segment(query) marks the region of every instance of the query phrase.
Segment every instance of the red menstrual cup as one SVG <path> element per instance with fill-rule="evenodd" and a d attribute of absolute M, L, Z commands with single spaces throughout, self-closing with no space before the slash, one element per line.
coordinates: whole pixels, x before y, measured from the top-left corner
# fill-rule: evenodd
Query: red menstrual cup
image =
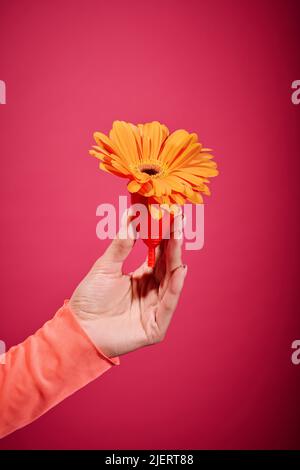
<path fill-rule="evenodd" d="M 148 207 L 148 198 L 144 197 L 137 193 L 133 193 L 131 196 L 131 200 L 132 204 L 143 204 L 147 209 L 147 216 L 140 216 L 141 224 L 148 224 L 143 226 L 148 228 L 147 229 L 146 237 L 144 231 L 140 230 L 143 234 L 140 236 L 148 248 L 148 267 L 154 267 L 155 263 L 155 250 L 160 244 L 162 240 L 170 230 L 170 223 L 173 217 L 171 213 L 167 220 L 166 218 L 166 214 L 164 210 L 162 210 L 162 216 L 158 218 L 152 216 Z M 157 204 L 158 208 L 160 206 Z M 147 217 L 147 220 L 144 218 Z"/>

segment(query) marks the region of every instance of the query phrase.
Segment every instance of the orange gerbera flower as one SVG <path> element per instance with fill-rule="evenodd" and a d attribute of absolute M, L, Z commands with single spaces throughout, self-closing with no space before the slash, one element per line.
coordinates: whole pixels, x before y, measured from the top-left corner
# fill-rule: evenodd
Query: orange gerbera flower
<path fill-rule="evenodd" d="M 127 187 L 131 193 L 137 193 L 148 198 L 149 204 L 177 204 L 182 205 L 188 200 L 194 203 L 203 203 L 202 193 L 209 196 L 210 191 L 207 185 L 209 178 L 218 175 L 217 165 L 212 159 L 211 150 L 203 147 L 198 141 L 198 135 L 184 130 L 177 130 L 170 134 L 168 128 L 156 121 L 150 123 L 134 125 L 123 121 L 115 121 L 108 137 L 100 132 L 94 132 L 94 138 L 97 144 L 89 153 L 101 160 L 100 168 L 115 175 L 129 179 Z"/>

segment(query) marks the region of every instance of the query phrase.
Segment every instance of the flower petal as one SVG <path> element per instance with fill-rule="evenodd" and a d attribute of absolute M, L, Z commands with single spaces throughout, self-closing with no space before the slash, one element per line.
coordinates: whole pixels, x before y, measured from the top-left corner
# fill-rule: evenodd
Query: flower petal
<path fill-rule="evenodd" d="M 143 141 L 146 137 L 150 145 L 150 150 L 147 156 L 143 154 L 144 158 L 149 158 L 151 160 L 157 160 L 163 143 L 168 135 L 168 131 L 166 127 L 161 125 L 158 121 L 154 121 L 143 125 Z"/>
<path fill-rule="evenodd" d="M 202 146 L 198 143 L 195 143 L 188 145 L 188 147 L 183 150 L 170 164 L 170 168 L 172 169 L 186 166 L 187 163 L 193 159 L 200 155 L 201 147 Z"/>
<path fill-rule="evenodd" d="M 90 150 L 89 153 L 90 155 L 99 159 L 102 160 L 106 157 L 107 157 L 107 155 L 103 153 L 103 154 L 98 152 L 95 150 Z"/>
<path fill-rule="evenodd" d="M 167 164 L 174 160 L 179 153 L 188 145 L 192 138 L 188 132 L 184 130 L 177 130 L 168 137 L 165 142 L 159 158 Z"/>
<path fill-rule="evenodd" d="M 189 173 L 185 171 L 179 171 L 179 170 L 172 173 L 173 175 L 177 175 L 180 178 L 193 184 L 198 185 L 202 183 L 201 177 L 197 175 L 197 176 L 191 173 Z"/>
<path fill-rule="evenodd" d="M 93 136 L 96 142 L 100 147 L 103 146 L 104 148 L 105 149 L 109 151 L 109 153 L 118 153 L 118 149 L 117 148 L 114 144 L 106 135 L 102 133 L 97 131 L 98 132 L 94 132 Z"/>
<path fill-rule="evenodd" d="M 176 175 L 181 178 L 193 184 L 198 185 L 202 183 L 203 182 L 202 177 L 210 177 L 217 176 L 218 172 L 219 171 L 213 168 L 209 168 L 199 167 L 191 173 L 191 172 L 180 170 L 173 172 L 173 175 Z"/>
<path fill-rule="evenodd" d="M 142 187 L 141 190 L 141 194 L 142 194 L 147 197 L 153 196 L 154 192 L 153 184 L 153 180 L 151 179 L 148 180 L 150 181 L 145 182 Z"/>
<path fill-rule="evenodd" d="M 142 162 L 142 139 L 140 131 L 140 129 L 136 126 L 132 124 L 130 124 L 132 128 L 133 133 L 136 141 L 137 150 L 140 162 L 141 160 Z"/>
<path fill-rule="evenodd" d="M 218 175 L 219 173 L 217 169 L 215 168 L 208 167 L 203 165 L 204 166 L 186 168 L 184 172 L 188 175 L 192 175 L 204 177 L 213 177 Z"/>
<path fill-rule="evenodd" d="M 184 191 L 184 185 L 183 185 L 181 180 L 177 176 L 173 176 L 170 174 L 164 178 L 164 181 L 169 184 L 172 189 L 178 192 L 180 192 Z"/>
<path fill-rule="evenodd" d="M 103 147 L 105 146 L 92 146 L 93 149 L 99 152 L 107 155 L 108 157 L 110 154 L 110 152 Z"/>
<path fill-rule="evenodd" d="M 140 185 L 137 181 L 134 180 L 132 180 L 127 184 L 127 188 L 129 192 L 134 193 L 139 191 L 141 187 L 141 183 Z"/>
<path fill-rule="evenodd" d="M 110 165 L 110 164 L 101 162 L 99 165 L 99 168 L 107 172 L 115 175 L 121 177 L 125 177 L 126 179 L 126 175 L 125 175 L 121 173 Z"/>
<path fill-rule="evenodd" d="M 111 165 L 115 168 L 121 173 L 127 176 L 131 175 L 130 174 L 129 170 L 127 170 L 127 168 L 117 161 L 115 160 L 111 160 Z"/>
<path fill-rule="evenodd" d="M 170 195 L 170 200 L 176 203 L 176 204 L 183 205 L 185 204 L 186 199 L 182 194 L 176 193 L 172 193 L 171 197 Z"/>
<path fill-rule="evenodd" d="M 187 198 L 192 202 L 196 204 L 203 203 L 203 199 L 200 193 L 194 191 L 192 195 Z"/>
<path fill-rule="evenodd" d="M 162 180 L 158 179 L 159 178 L 154 178 L 153 180 L 152 178 L 153 187 L 155 196 L 159 197 L 165 194 L 165 186 Z"/>
<path fill-rule="evenodd" d="M 121 155 L 128 163 L 139 163 L 139 156 L 137 148 L 137 144 L 131 124 L 123 121 L 114 121 L 112 129 L 110 132 L 110 138 L 113 143 L 118 149 L 117 155 Z"/>

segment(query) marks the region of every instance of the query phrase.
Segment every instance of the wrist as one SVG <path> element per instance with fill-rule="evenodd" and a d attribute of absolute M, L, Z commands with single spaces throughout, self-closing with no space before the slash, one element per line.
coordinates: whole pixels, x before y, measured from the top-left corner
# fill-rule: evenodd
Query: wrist
<path fill-rule="evenodd" d="M 71 299 L 70 301 L 67 301 L 68 307 L 73 315 L 73 316 L 85 334 L 93 344 L 96 349 L 106 358 L 110 360 L 115 364 L 119 364 L 118 353 L 111 348 L 107 343 L 106 334 L 105 334 L 107 325 L 105 325 L 97 315 L 82 310 L 77 302 Z"/>

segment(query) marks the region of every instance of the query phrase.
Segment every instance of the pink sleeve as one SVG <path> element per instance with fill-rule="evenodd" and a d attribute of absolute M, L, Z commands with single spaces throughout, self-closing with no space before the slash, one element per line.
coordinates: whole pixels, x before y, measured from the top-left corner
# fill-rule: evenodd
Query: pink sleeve
<path fill-rule="evenodd" d="M 113 365 L 120 363 L 118 358 L 111 359 L 105 356 L 91 341 L 82 329 L 69 308 L 67 300 L 63 307 L 57 312 L 55 316 L 33 335 L 29 337 L 22 343 L 10 349 L 2 358 L 0 362 L 0 438 L 28 424 L 73 393 L 101 375 Z"/>

